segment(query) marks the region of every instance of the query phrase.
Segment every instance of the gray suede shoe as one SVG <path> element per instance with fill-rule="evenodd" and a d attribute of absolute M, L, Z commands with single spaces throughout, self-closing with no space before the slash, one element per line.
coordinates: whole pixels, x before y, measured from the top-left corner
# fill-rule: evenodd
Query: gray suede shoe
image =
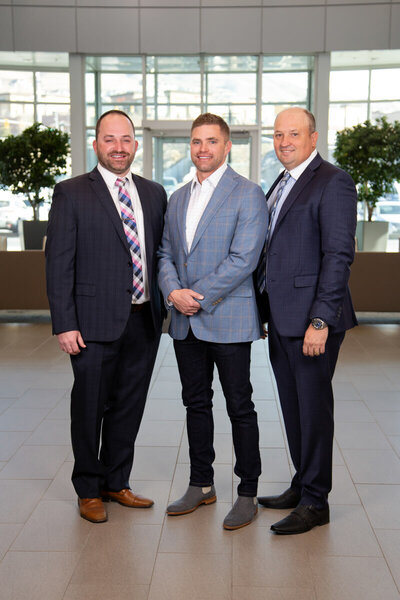
<path fill-rule="evenodd" d="M 223 525 L 224 529 L 233 530 L 243 527 L 251 523 L 254 519 L 258 511 L 257 498 L 241 496 L 239 496 L 232 508 L 224 520 Z"/>
<path fill-rule="evenodd" d="M 167 508 L 167 515 L 182 515 L 190 513 L 197 509 L 202 504 L 213 504 L 216 500 L 216 492 L 214 486 L 208 487 L 200 487 L 189 485 L 189 486 L 185 494 L 178 500 L 170 504 Z"/>

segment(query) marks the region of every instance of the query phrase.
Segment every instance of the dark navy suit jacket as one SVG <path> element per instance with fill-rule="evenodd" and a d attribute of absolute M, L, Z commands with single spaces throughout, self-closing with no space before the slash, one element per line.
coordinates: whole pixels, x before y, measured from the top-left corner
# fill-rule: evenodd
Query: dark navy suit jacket
<path fill-rule="evenodd" d="M 318 153 L 296 182 L 282 206 L 267 251 L 267 287 L 270 314 L 280 335 L 303 337 L 312 317 L 318 317 L 327 322 L 332 333 L 344 331 L 357 324 L 348 287 L 350 268 L 354 256 L 357 197 L 355 186 L 350 176 L 344 171 L 324 160 Z M 280 178 L 282 173 L 275 182 L 267 195 L 267 200 Z M 267 321 L 267 315 L 262 314 L 263 321 Z"/>
<path fill-rule="evenodd" d="M 47 289 L 53 325 L 54 334 L 78 329 L 85 341 L 114 341 L 120 337 L 128 321 L 132 298 L 132 265 L 130 252 L 120 217 L 106 185 L 97 168 L 91 172 L 59 183 L 55 186 L 48 227 L 46 249 Z M 145 234 L 147 269 L 153 322 L 156 330 L 160 330 L 164 313 L 164 308 L 157 283 L 156 254 L 161 238 L 167 201 L 164 189 L 158 184 L 133 174 L 143 211 Z"/>

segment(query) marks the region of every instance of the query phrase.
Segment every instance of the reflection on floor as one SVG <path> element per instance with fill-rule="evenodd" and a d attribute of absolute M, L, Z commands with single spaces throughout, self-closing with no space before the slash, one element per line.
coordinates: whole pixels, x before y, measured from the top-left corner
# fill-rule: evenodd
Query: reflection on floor
<path fill-rule="evenodd" d="M 133 489 L 155 499 L 155 507 L 147 510 L 126 509 L 116 504 L 108 505 L 109 522 L 93 525 L 79 518 L 70 478 L 72 458 L 69 440 L 69 394 L 71 374 L 68 358 L 59 352 L 48 324 L 0 324 L 0 600 L 126 600 L 361 600 L 391 600 L 400 598 L 400 325 L 362 325 L 347 335 L 335 377 L 336 403 L 336 437 L 334 455 L 334 488 L 330 497 L 332 523 L 299 536 L 278 537 L 270 533 L 269 525 L 287 512 L 261 509 L 255 523 L 234 533 L 222 530 L 222 522 L 231 505 L 237 483 L 232 474 L 232 450 L 230 428 L 219 383 L 215 385 L 216 504 L 202 507 L 191 515 L 165 518 L 167 500 L 176 499 L 186 488 L 188 476 L 188 452 L 178 376 L 172 345 L 167 335 L 163 335 L 145 415 L 138 441 L 132 480 Z M 263 470 L 258 493 L 274 493 L 284 489 L 290 478 L 290 466 L 274 384 L 268 362 L 266 342 L 260 341 L 253 345 L 252 378 L 260 425 Z"/>

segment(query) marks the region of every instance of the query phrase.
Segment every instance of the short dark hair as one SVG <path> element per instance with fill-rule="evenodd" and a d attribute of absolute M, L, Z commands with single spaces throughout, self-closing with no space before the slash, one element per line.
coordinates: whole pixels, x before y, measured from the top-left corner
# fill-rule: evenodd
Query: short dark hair
<path fill-rule="evenodd" d="M 134 135 L 135 135 L 135 128 L 134 124 L 132 120 L 127 113 L 117 109 L 112 109 L 102 114 L 97 121 L 96 126 L 96 141 L 98 138 L 101 121 L 107 116 L 111 114 L 114 114 L 126 117 L 129 121 L 131 123 Z"/>
<path fill-rule="evenodd" d="M 196 128 L 205 125 L 217 125 L 220 127 L 221 131 L 229 141 L 230 137 L 230 129 L 228 125 L 223 118 L 217 115 L 210 113 L 203 113 L 198 116 L 193 122 L 191 128 L 191 132 Z"/>

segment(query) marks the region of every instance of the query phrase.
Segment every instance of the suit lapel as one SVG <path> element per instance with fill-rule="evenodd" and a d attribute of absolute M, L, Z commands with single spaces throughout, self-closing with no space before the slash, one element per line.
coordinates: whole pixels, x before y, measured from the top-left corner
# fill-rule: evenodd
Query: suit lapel
<path fill-rule="evenodd" d="M 176 193 L 180 193 L 180 196 L 177 208 L 177 223 L 179 234 L 181 238 L 182 247 L 187 255 L 188 251 L 186 235 L 186 218 L 188 206 L 190 198 L 191 182 L 190 182 L 183 187 Z"/>
<path fill-rule="evenodd" d="M 128 245 L 120 216 L 116 208 L 107 186 L 104 180 L 96 167 L 89 173 L 90 181 L 96 195 L 114 226 L 121 241 L 129 254 L 131 253 Z"/>
<path fill-rule="evenodd" d="M 204 232 L 214 217 L 214 216 L 229 195 L 230 195 L 237 184 L 236 180 L 236 173 L 228 166 L 217 185 L 201 218 L 197 227 L 191 248 L 191 252 L 193 251 L 201 238 Z"/>
<path fill-rule="evenodd" d="M 309 182 L 315 176 L 315 171 L 319 166 L 322 160 L 319 154 L 317 154 L 313 161 L 308 165 L 294 185 L 284 202 L 278 216 L 271 239 L 275 236 L 274 235 L 285 216 L 291 208 L 302 191 Z"/>

